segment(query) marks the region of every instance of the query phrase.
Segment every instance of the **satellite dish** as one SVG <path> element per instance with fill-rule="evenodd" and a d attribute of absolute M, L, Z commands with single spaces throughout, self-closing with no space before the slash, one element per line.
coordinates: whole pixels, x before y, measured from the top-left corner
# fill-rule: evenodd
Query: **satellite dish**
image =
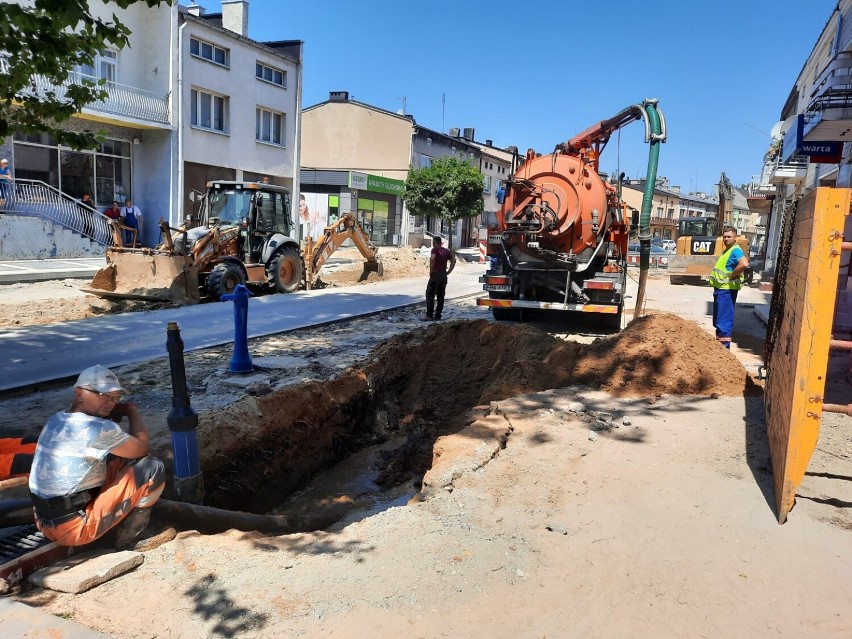
<path fill-rule="evenodd" d="M 770 135 L 773 140 L 780 139 L 782 138 L 782 129 L 784 122 L 780 121 L 774 125 L 770 131 Z"/>

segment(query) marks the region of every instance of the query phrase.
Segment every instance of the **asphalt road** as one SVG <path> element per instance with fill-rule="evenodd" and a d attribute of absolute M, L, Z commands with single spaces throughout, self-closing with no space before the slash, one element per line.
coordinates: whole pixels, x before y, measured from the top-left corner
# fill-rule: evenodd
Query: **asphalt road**
<path fill-rule="evenodd" d="M 0 391 L 36 387 L 40 384 L 76 376 L 82 369 L 95 364 L 117 366 L 166 357 L 166 329 L 169 322 L 178 322 L 186 351 L 230 343 L 234 340 L 234 305 L 231 301 L 146 312 L 117 314 L 50 325 L 24 327 L 0 334 Z M 252 338 L 335 322 L 354 317 L 422 303 L 426 281 L 425 277 L 342 288 L 334 288 L 284 295 L 271 295 L 249 299 L 248 336 Z M 471 265 L 457 270 L 449 278 L 447 298 L 465 297 L 483 289 L 478 280 L 483 268 Z"/>

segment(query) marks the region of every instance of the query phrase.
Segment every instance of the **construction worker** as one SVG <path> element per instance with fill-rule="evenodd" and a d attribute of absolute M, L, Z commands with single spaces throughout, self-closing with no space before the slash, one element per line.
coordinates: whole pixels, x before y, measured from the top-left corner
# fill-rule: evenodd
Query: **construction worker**
<path fill-rule="evenodd" d="M 743 274 L 749 266 L 748 258 L 736 242 L 737 232 L 732 226 L 726 226 L 723 230 L 722 238 L 725 250 L 718 259 L 710 275 L 709 282 L 714 289 L 713 324 L 716 330 L 716 339 L 726 348 L 730 349 L 734 320 L 736 298 L 743 284 Z"/>
<path fill-rule="evenodd" d="M 117 531 L 115 545 L 120 547 L 130 543 L 146 526 L 150 517 L 150 510 L 164 489 L 164 463 L 149 455 L 147 428 L 135 404 L 123 402 L 124 389 L 113 372 L 98 364 L 82 371 L 75 385 L 73 402 L 68 410 L 60 411 L 49 419 L 39 437 L 29 479 L 29 487 L 38 527 L 45 537 L 63 546 L 82 546 L 97 540 L 114 527 Z M 125 416 L 129 423 L 126 433 L 118 424 Z"/>

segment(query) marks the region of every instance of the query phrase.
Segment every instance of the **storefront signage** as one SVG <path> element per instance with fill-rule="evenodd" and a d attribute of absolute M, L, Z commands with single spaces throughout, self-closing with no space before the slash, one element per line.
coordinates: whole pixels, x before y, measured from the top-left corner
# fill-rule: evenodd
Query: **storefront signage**
<path fill-rule="evenodd" d="M 783 137 L 783 155 L 782 162 L 786 163 L 795 156 L 807 156 L 810 163 L 839 163 L 842 155 L 843 142 L 835 141 L 803 141 L 804 115 L 799 113 Z"/>
<path fill-rule="evenodd" d="M 368 174 L 358 172 L 350 171 L 349 176 L 349 188 L 378 193 L 382 193 L 394 195 L 400 195 L 404 189 L 404 181 Z"/>

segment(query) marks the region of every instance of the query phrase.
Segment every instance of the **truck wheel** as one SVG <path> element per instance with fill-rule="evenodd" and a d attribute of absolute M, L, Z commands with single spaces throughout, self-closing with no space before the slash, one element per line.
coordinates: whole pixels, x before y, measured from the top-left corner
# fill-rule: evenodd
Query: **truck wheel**
<path fill-rule="evenodd" d="M 518 309 L 506 308 L 491 307 L 492 315 L 495 320 L 502 321 L 521 321 L 521 316 Z"/>
<path fill-rule="evenodd" d="M 210 273 L 207 279 L 206 286 L 209 294 L 218 302 L 223 295 L 232 293 L 238 284 L 245 284 L 245 277 L 243 271 L 235 264 L 231 262 L 224 262 L 215 266 Z"/>
<path fill-rule="evenodd" d="M 304 265 L 298 252 L 293 247 L 285 247 L 270 261 L 266 276 L 276 292 L 285 293 L 290 293 L 299 289 L 304 281 Z"/>

